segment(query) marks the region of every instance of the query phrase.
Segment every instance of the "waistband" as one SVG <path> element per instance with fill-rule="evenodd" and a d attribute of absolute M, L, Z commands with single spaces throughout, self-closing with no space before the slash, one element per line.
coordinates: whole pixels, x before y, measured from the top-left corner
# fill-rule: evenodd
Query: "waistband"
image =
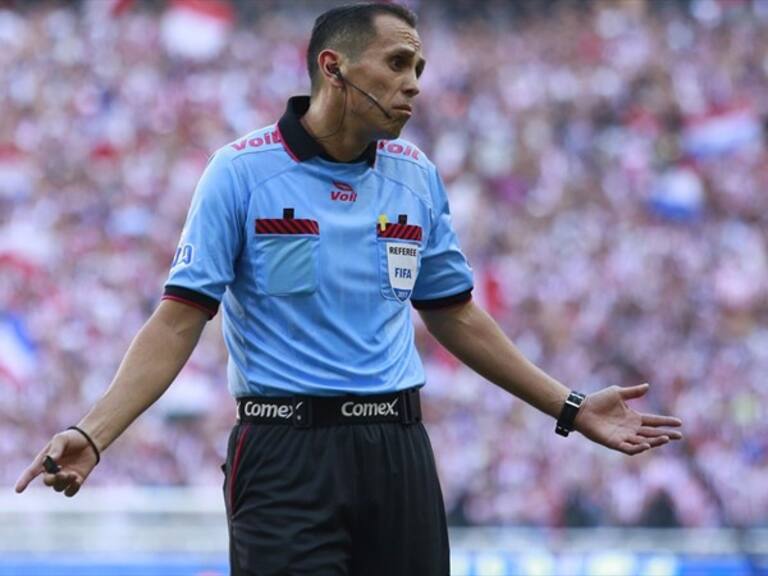
<path fill-rule="evenodd" d="M 408 425 L 422 420 L 419 388 L 410 388 L 400 392 L 381 395 L 357 396 L 351 395 L 331 397 L 303 396 L 271 397 L 237 397 L 237 414 L 239 422 L 290 425 L 300 428 L 307 428 L 337 425 L 397 422 Z"/>

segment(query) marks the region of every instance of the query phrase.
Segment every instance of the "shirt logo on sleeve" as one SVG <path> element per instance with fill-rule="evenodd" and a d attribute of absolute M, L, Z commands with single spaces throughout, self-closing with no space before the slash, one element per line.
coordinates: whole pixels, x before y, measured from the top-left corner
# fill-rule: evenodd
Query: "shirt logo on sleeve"
<path fill-rule="evenodd" d="M 171 268 L 181 265 L 187 266 L 191 264 L 193 259 L 194 249 L 192 244 L 187 243 L 180 245 L 177 249 L 171 265 Z"/>
<path fill-rule="evenodd" d="M 390 153 L 395 154 L 399 154 L 407 157 L 409 156 L 418 161 L 420 151 L 416 148 L 409 145 L 404 146 L 396 142 L 391 142 L 382 140 L 378 142 L 378 150 L 385 150 Z"/>
<path fill-rule="evenodd" d="M 402 302 L 409 298 L 415 284 L 418 268 L 418 247 L 412 244 L 393 242 L 387 242 L 386 247 L 388 271 L 390 284 L 396 297 Z"/>

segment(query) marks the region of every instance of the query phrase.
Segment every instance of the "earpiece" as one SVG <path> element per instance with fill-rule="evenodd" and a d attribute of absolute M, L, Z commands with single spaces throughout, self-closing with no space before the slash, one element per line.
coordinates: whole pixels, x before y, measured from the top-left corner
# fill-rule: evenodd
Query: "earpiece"
<path fill-rule="evenodd" d="M 392 116 L 390 114 L 378 101 L 373 95 L 359 87 L 355 84 L 344 77 L 336 64 L 330 64 L 326 69 L 327 72 L 334 75 L 338 80 L 345 84 L 349 84 L 354 89 L 362 94 L 375 106 L 383 113 L 386 118 L 391 120 Z"/>

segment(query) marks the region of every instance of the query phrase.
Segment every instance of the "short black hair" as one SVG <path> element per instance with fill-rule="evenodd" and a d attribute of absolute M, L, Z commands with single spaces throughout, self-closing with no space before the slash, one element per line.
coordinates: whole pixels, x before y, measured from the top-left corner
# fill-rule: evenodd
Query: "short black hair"
<path fill-rule="evenodd" d="M 363 3 L 337 7 L 324 12 L 315 21 L 307 51 L 307 66 L 313 93 L 317 86 L 319 73 L 317 59 L 320 52 L 328 48 L 338 50 L 353 59 L 360 55 L 376 35 L 374 20 L 378 15 L 391 15 L 405 22 L 412 28 L 416 28 L 417 17 L 411 10 L 404 6 L 394 3 Z"/>

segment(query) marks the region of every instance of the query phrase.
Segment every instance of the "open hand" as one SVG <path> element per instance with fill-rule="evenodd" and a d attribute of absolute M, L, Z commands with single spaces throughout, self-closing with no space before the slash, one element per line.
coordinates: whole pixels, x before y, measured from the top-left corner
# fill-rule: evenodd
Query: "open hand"
<path fill-rule="evenodd" d="M 629 455 L 634 455 L 665 444 L 672 440 L 682 440 L 682 432 L 669 429 L 681 427 L 682 423 L 678 418 L 653 414 L 638 413 L 627 405 L 626 400 L 643 397 L 649 389 L 649 384 L 645 384 L 629 387 L 610 386 L 587 396 L 576 417 L 575 426 L 577 430 L 592 441 Z"/>
<path fill-rule="evenodd" d="M 66 496 L 71 497 L 75 495 L 97 463 L 95 452 L 83 435 L 74 430 L 67 430 L 55 435 L 37 456 L 27 469 L 23 471 L 16 484 L 15 489 L 17 493 L 22 493 L 33 479 L 42 473 L 44 484 L 53 488 L 58 492 L 64 492 Z M 59 467 L 59 471 L 55 473 L 46 472 L 44 465 L 45 457 L 49 456 Z"/>

